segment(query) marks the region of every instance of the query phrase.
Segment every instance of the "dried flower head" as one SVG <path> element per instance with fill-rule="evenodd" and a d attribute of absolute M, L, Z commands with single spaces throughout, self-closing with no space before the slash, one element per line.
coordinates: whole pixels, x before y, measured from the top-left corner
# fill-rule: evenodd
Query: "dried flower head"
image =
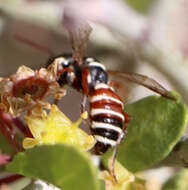
<path fill-rule="evenodd" d="M 19 67 L 19 68 L 16 73 L 8 78 L 1 78 L 0 83 L 0 109 L 5 112 L 7 113 L 7 112 L 15 116 L 17 116 L 21 113 L 32 109 L 36 106 L 40 105 L 43 106 L 47 104 L 48 103 L 43 102 L 45 98 L 49 96 L 50 95 L 54 95 L 52 96 L 56 97 L 58 93 L 58 96 L 60 98 L 65 95 L 65 89 L 61 88 L 56 81 L 56 65 L 53 65 L 47 69 L 43 68 L 39 70 L 34 71 L 31 69 L 27 67 L 23 66 Z"/>

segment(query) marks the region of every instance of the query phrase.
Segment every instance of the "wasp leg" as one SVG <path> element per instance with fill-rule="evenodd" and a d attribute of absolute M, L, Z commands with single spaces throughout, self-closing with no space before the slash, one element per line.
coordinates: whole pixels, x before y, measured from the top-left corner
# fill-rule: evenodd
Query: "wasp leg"
<path fill-rule="evenodd" d="M 87 96 L 85 95 L 84 94 L 81 102 L 81 114 L 83 114 L 86 110 Z M 85 120 L 84 118 L 83 123 L 86 124 L 86 119 Z"/>
<path fill-rule="evenodd" d="M 85 112 L 86 110 L 87 96 L 85 95 L 84 94 L 81 102 L 81 114 Z"/>
<path fill-rule="evenodd" d="M 127 123 L 128 124 L 130 120 L 130 116 L 128 114 L 124 113 L 125 121 L 123 127 L 122 132 L 119 136 L 117 140 L 116 145 L 113 152 L 112 159 L 112 163 L 110 171 L 112 176 L 113 176 L 114 179 L 117 184 L 118 180 L 115 173 L 115 162 L 117 155 L 118 150 L 121 143 L 121 142 L 126 134 L 127 127 Z"/>

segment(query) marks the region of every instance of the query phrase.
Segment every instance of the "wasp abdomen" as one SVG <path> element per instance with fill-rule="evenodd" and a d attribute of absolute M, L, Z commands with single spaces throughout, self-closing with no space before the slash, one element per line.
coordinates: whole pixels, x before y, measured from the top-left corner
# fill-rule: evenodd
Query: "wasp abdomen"
<path fill-rule="evenodd" d="M 116 146 L 117 138 L 118 140 L 119 136 L 123 131 L 122 131 L 124 120 L 123 104 L 121 100 L 117 94 L 113 91 L 113 89 L 106 84 L 102 83 L 100 83 L 96 85 L 92 94 L 90 97 L 90 109 L 91 127 L 91 131 L 97 142 L 95 146 L 95 149 L 97 154 L 101 154 L 107 151 L 109 147 Z"/>

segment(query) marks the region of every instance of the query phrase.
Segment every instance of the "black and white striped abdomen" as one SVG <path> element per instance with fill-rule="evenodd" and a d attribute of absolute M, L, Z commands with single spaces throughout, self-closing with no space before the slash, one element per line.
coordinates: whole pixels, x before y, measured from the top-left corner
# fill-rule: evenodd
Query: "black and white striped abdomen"
<path fill-rule="evenodd" d="M 95 146 L 95 149 L 97 154 L 101 154 L 107 151 L 108 148 L 116 145 L 117 140 L 119 136 L 122 132 L 123 125 L 125 120 L 123 109 L 123 104 L 121 100 L 117 94 L 108 85 L 103 83 L 98 83 L 100 84 L 95 85 L 94 92 L 91 94 L 90 99 L 90 109 L 91 127 L 91 131 L 97 142 Z"/>

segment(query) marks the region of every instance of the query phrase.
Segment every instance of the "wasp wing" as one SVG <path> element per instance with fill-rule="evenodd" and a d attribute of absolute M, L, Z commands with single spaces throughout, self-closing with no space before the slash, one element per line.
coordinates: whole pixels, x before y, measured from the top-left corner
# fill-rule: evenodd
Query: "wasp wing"
<path fill-rule="evenodd" d="M 78 15 L 73 12 L 70 7 L 66 7 L 65 9 L 64 16 L 64 21 L 63 23 L 68 31 L 71 40 L 72 48 L 72 52 L 73 58 L 78 64 L 82 64 L 82 60 L 87 43 L 89 39 L 89 36 L 92 30 L 92 29 L 85 19 Z"/>
<path fill-rule="evenodd" d="M 113 82 L 114 78 L 117 82 L 117 80 L 126 81 L 128 80 L 129 81 L 143 86 L 165 97 L 169 99 L 175 100 L 175 99 L 170 93 L 169 95 L 169 91 L 166 89 L 156 81 L 153 79 L 147 76 L 135 73 L 131 73 L 125 72 L 116 71 L 108 70 L 108 73 L 113 77 L 112 80 Z M 125 87 L 127 85 L 128 93 L 131 89 L 131 88 L 130 84 L 126 84 L 125 83 Z"/>

